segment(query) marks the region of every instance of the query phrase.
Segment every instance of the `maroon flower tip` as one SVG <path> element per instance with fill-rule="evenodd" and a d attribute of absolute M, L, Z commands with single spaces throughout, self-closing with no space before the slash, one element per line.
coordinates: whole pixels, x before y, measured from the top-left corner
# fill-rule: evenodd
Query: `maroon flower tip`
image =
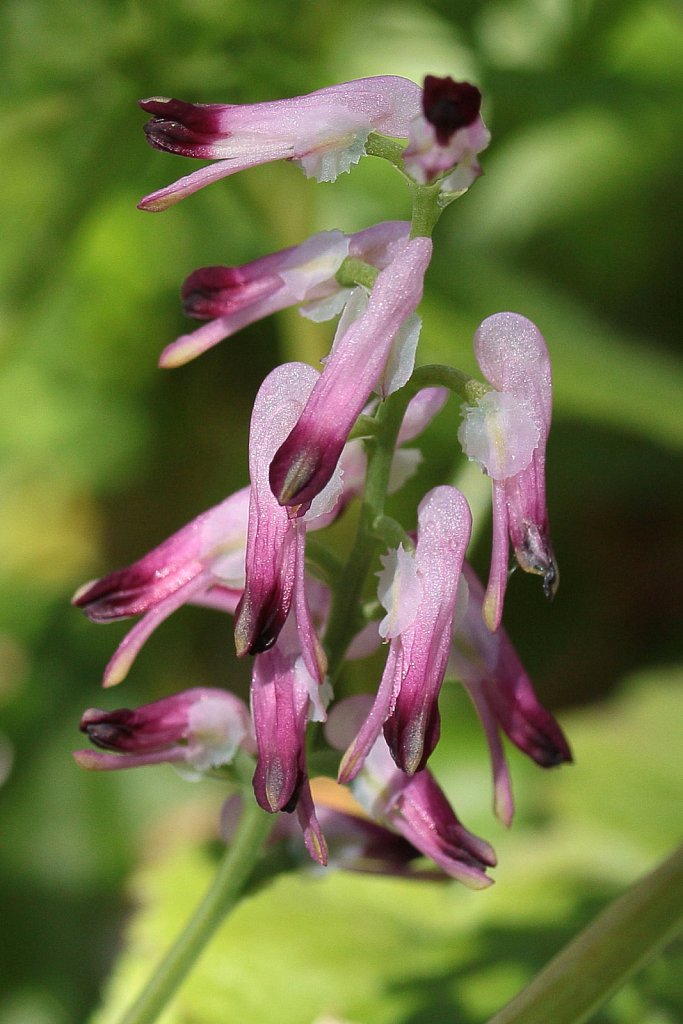
<path fill-rule="evenodd" d="M 79 729 L 86 734 L 92 743 L 101 748 L 111 750 L 118 750 L 127 745 L 127 741 L 133 734 L 133 729 L 130 724 L 135 713 L 129 709 L 122 708 L 111 712 L 90 709 L 83 714 Z"/>
<path fill-rule="evenodd" d="M 71 604 L 81 609 L 93 621 L 106 621 L 135 614 L 142 609 L 137 606 L 140 597 L 149 586 L 149 575 L 137 570 L 134 566 L 122 570 L 118 570 L 106 576 L 80 587 L 72 597 Z"/>
<path fill-rule="evenodd" d="M 207 104 L 195 104 L 173 98 L 161 97 L 153 97 L 139 101 L 139 106 L 145 111 L 153 115 L 152 126 L 157 122 L 162 122 L 182 126 L 194 133 L 213 135 L 219 130 L 219 117 L 215 105 Z"/>
<path fill-rule="evenodd" d="M 286 620 L 288 609 L 283 609 L 283 598 L 280 590 L 277 589 L 262 603 L 255 616 L 250 602 L 245 602 L 245 595 L 239 601 L 235 615 L 235 643 L 237 656 L 242 657 L 247 654 L 256 655 L 268 651 L 275 643 Z"/>
<path fill-rule="evenodd" d="M 540 707 L 537 713 L 535 722 L 528 721 L 521 725 L 521 734 L 516 737 L 511 735 L 512 740 L 534 760 L 540 767 L 547 768 L 556 767 L 564 763 L 571 763 L 573 759 L 571 750 L 562 731 L 552 715 Z"/>
<path fill-rule="evenodd" d="M 404 707 L 399 695 L 396 709 L 383 726 L 384 736 L 396 765 L 406 774 L 412 776 L 424 769 L 439 740 L 440 734 L 440 714 L 436 702 L 422 713 L 415 715 L 410 707 Z"/>
<path fill-rule="evenodd" d="M 434 127 L 438 143 L 443 146 L 447 145 L 454 132 L 473 123 L 479 114 L 481 102 L 481 93 L 477 87 L 467 82 L 456 82 L 450 77 L 438 77 L 429 75 L 424 79 L 423 110 L 425 118 Z"/>

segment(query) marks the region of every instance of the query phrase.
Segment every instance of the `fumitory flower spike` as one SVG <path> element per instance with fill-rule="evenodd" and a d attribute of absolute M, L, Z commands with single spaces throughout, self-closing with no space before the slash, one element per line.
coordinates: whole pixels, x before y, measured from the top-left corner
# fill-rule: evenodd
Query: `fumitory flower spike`
<path fill-rule="evenodd" d="M 141 616 L 119 645 L 105 672 L 105 686 L 121 682 L 151 631 L 184 604 L 192 603 L 234 614 L 235 653 L 251 662 L 250 706 L 225 690 L 197 686 L 135 708 L 86 710 L 80 726 L 95 748 L 74 753 L 79 765 L 99 772 L 171 762 L 191 779 L 207 774 L 229 781 L 233 791 L 222 816 L 230 848 L 196 915 L 132 1010 L 136 1020 L 152 1020 L 229 905 L 239 897 L 268 836 L 295 834 L 318 866 L 328 864 L 327 826 L 334 856 L 346 867 L 418 877 L 443 873 L 477 890 L 489 886 L 496 853 L 462 824 L 427 766 L 441 734 L 440 691 L 448 674 L 460 680 L 476 707 L 491 753 L 496 814 L 509 825 L 514 801 L 501 734 L 543 768 L 571 760 L 570 748 L 555 718 L 542 706 L 501 622 L 510 544 L 522 569 L 542 576 L 545 594 L 553 595 L 559 578 L 549 534 L 545 489 L 545 454 L 551 415 L 551 371 L 546 345 L 536 326 L 518 313 L 496 313 L 477 328 L 473 349 L 487 385 L 454 367 L 414 366 L 421 323 L 417 313 L 433 249 L 430 233 L 444 208 L 482 173 L 477 158 L 491 138 L 481 116 L 481 93 L 472 83 L 429 75 L 422 88 L 403 77 L 383 76 L 346 82 L 289 99 L 251 104 L 197 104 L 157 97 L 140 102 L 151 118 L 144 130 L 152 147 L 211 163 L 142 199 L 141 209 L 162 210 L 214 181 L 272 161 L 292 161 L 319 181 L 332 181 L 367 153 L 389 160 L 409 187 L 413 219 L 381 222 L 360 231 L 326 230 L 281 250 L 239 265 L 199 267 L 181 288 L 184 311 L 204 324 L 165 347 L 161 366 L 180 366 L 248 325 L 292 305 L 314 322 L 339 317 L 332 347 L 321 371 L 299 362 L 276 366 L 258 388 L 249 429 L 249 485 L 200 515 L 135 563 L 80 588 L 72 602 L 96 622 Z M 466 498 L 453 486 L 432 486 L 418 504 L 416 532 L 397 520 L 385 500 L 415 472 L 422 453 L 404 448 L 437 415 L 449 389 L 465 400 L 459 438 L 465 452 L 493 481 L 493 540 L 489 581 L 485 590 L 465 560 L 473 520 Z M 329 674 L 340 688 L 347 682 L 341 668 L 377 648 L 383 639 L 387 657 L 376 692 L 333 705 Z M 333 531 L 330 547 L 317 541 L 306 565 L 307 534 L 330 526 L 356 497 L 355 538 L 346 557 L 344 530 Z M 313 775 L 338 770 L 335 803 L 328 807 Z M 367 593 L 368 576 L 380 562 L 377 600 Z M 420 855 L 433 863 L 413 868 Z"/>

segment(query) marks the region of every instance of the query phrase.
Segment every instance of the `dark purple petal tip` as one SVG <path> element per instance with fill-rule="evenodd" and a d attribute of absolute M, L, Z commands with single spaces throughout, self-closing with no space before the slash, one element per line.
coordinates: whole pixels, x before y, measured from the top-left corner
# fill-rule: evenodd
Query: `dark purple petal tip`
<path fill-rule="evenodd" d="M 103 749 L 114 750 L 126 749 L 130 744 L 130 740 L 133 735 L 134 713 L 131 709 L 122 708 L 110 712 L 97 709 L 90 709 L 83 714 L 79 727 L 95 745 Z"/>
<path fill-rule="evenodd" d="M 184 128 L 188 131 L 200 135 L 214 136 L 219 133 L 225 137 L 230 133 L 220 132 L 220 113 L 223 108 L 220 104 L 195 104 L 172 98 L 156 97 L 139 100 L 139 106 L 148 113 L 153 114 L 153 119 L 149 125 L 159 122 L 174 124 L 179 128 Z"/>
<path fill-rule="evenodd" d="M 254 655 L 266 652 L 273 647 L 284 625 L 289 609 L 279 588 L 261 602 L 255 613 L 250 601 L 246 600 L 246 593 L 237 606 L 235 618 L 235 643 L 237 656 Z"/>
<path fill-rule="evenodd" d="M 424 79 L 423 108 L 425 118 L 434 128 L 439 145 L 447 145 L 454 132 L 473 123 L 479 114 L 481 103 L 481 93 L 477 87 L 467 82 L 456 82 L 450 77 L 440 77 L 428 75 Z"/>

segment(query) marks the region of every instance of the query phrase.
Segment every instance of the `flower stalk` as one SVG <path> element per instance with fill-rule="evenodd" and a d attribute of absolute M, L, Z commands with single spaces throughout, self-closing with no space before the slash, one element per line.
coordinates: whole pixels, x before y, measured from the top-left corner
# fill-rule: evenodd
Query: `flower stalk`
<path fill-rule="evenodd" d="M 242 815 L 237 832 L 227 849 L 209 888 L 182 932 L 154 972 L 138 997 L 121 1019 L 121 1024 L 152 1024 L 174 995 L 217 929 L 239 900 L 248 881 L 254 870 L 266 840 L 277 820 L 275 816 L 267 814 L 251 799 L 244 800 Z"/>

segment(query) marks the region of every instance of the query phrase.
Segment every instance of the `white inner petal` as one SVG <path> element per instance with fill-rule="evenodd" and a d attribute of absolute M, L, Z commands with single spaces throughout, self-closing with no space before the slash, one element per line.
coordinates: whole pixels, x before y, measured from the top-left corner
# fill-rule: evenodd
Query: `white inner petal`
<path fill-rule="evenodd" d="M 190 708 L 188 715 L 188 735 L 190 739 L 188 746 L 188 760 L 197 771 L 204 771 L 209 768 L 231 763 L 239 745 L 246 735 L 245 723 L 232 704 L 217 697 L 205 697 Z"/>
<path fill-rule="evenodd" d="M 339 174 L 349 171 L 352 166 L 356 164 L 365 153 L 365 145 L 370 131 L 369 127 L 355 131 L 351 131 L 345 135 L 331 140 L 320 145 L 303 156 L 293 161 L 299 164 L 307 177 L 315 177 L 318 182 L 333 182 Z"/>
<path fill-rule="evenodd" d="M 291 255 L 292 264 L 279 272 L 287 288 L 296 301 L 302 301 L 311 289 L 333 278 L 348 254 L 349 240 L 341 231 L 333 230 L 316 234 L 298 246 Z"/>
<path fill-rule="evenodd" d="M 458 438 L 466 455 L 481 465 L 487 474 L 497 480 L 505 480 L 524 470 L 529 464 L 540 439 L 540 429 L 523 401 L 510 393 L 493 391 L 486 394 L 475 406 L 463 406 L 463 421 L 458 432 Z"/>
<path fill-rule="evenodd" d="M 421 328 L 421 318 L 415 314 L 411 314 L 404 322 L 394 338 L 380 384 L 377 390 L 382 396 L 389 396 L 405 385 L 412 373 L 415 361 L 415 355 Z"/>
<path fill-rule="evenodd" d="M 379 625 L 380 635 L 387 640 L 397 636 L 409 628 L 415 620 L 422 597 L 422 586 L 415 565 L 415 556 L 406 551 L 401 544 L 398 549 L 392 550 L 381 559 L 384 568 L 378 575 L 378 597 L 387 614 Z"/>

